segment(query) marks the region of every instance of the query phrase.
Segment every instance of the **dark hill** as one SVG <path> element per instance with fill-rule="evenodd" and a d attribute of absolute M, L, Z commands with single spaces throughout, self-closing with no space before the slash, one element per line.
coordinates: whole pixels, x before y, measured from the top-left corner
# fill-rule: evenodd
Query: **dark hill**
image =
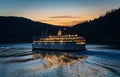
<path fill-rule="evenodd" d="M 59 28 L 55 26 L 43 23 L 37 22 L 32 21 L 32 20 L 21 17 L 13 17 L 9 16 L 11 17 L 0 16 L 0 43 L 9 43 L 24 42 L 31 42 L 32 40 L 32 36 L 38 36 L 40 35 L 47 30 L 48 30 L 48 34 L 55 34 L 56 32 Z"/>
<path fill-rule="evenodd" d="M 111 12 L 107 12 L 106 15 L 100 17 L 91 21 L 87 21 L 80 24 L 78 24 L 72 27 L 67 30 L 66 29 L 66 33 L 71 33 L 75 34 L 76 33 L 85 37 L 86 38 L 88 43 L 105 44 L 120 44 L 120 7 L 119 9 L 110 11 Z"/>

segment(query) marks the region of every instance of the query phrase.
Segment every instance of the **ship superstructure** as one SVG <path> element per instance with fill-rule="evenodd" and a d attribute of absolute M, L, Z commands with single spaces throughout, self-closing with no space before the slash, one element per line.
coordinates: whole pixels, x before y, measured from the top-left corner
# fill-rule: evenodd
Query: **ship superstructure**
<path fill-rule="evenodd" d="M 49 36 L 44 36 L 36 37 L 33 39 L 33 43 L 32 46 L 33 50 L 38 50 L 36 49 L 43 50 L 52 50 L 65 51 L 63 50 L 67 51 L 66 50 L 70 51 L 77 50 L 85 50 L 85 45 L 86 41 L 85 43 L 85 38 L 81 37 L 83 36 L 78 36 L 77 34 L 73 35 L 62 35 L 62 31 L 60 30 L 59 30 L 56 36 L 51 35 Z"/>

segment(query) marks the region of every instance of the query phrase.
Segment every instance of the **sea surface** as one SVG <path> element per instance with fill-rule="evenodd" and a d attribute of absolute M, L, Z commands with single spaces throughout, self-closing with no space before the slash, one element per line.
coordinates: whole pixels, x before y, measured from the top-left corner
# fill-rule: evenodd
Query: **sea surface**
<path fill-rule="evenodd" d="M 68 52 L 42 51 L 32 51 L 32 45 L 28 43 L 26 45 L 26 43 L 24 44 L 0 44 L 0 77 L 120 77 L 120 49 L 114 49 L 114 47 L 105 45 L 86 45 L 86 49 L 88 49 L 84 51 Z"/>

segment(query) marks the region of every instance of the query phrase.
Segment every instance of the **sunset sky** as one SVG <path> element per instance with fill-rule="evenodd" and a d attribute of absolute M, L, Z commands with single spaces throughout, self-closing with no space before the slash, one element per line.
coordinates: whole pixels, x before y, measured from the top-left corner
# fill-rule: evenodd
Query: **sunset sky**
<path fill-rule="evenodd" d="M 116 9 L 120 7 L 120 0 L 0 0 L 0 16 L 13 16 L 24 17 L 29 18 L 35 21 L 38 21 L 51 24 L 65 26 L 71 26 L 75 24 L 80 23 L 87 20 L 91 20 L 105 14 L 108 11 L 112 9 Z"/>

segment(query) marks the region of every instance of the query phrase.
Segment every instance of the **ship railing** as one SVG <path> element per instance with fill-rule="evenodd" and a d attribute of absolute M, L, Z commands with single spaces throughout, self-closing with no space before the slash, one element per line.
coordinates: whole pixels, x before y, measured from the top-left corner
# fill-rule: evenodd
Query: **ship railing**
<path fill-rule="evenodd" d="M 62 40 L 65 41 L 78 40 L 86 40 L 82 38 L 81 39 L 75 38 L 38 38 L 40 39 L 35 39 L 33 40 L 40 41 L 52 41 L 57 40 L 58 41 Z"/>
<path fill-rule="evenodd" d="M 78 43 L 85 42 L 85 40 L 35 40 L 32 42 L 73 42 Z"/>

